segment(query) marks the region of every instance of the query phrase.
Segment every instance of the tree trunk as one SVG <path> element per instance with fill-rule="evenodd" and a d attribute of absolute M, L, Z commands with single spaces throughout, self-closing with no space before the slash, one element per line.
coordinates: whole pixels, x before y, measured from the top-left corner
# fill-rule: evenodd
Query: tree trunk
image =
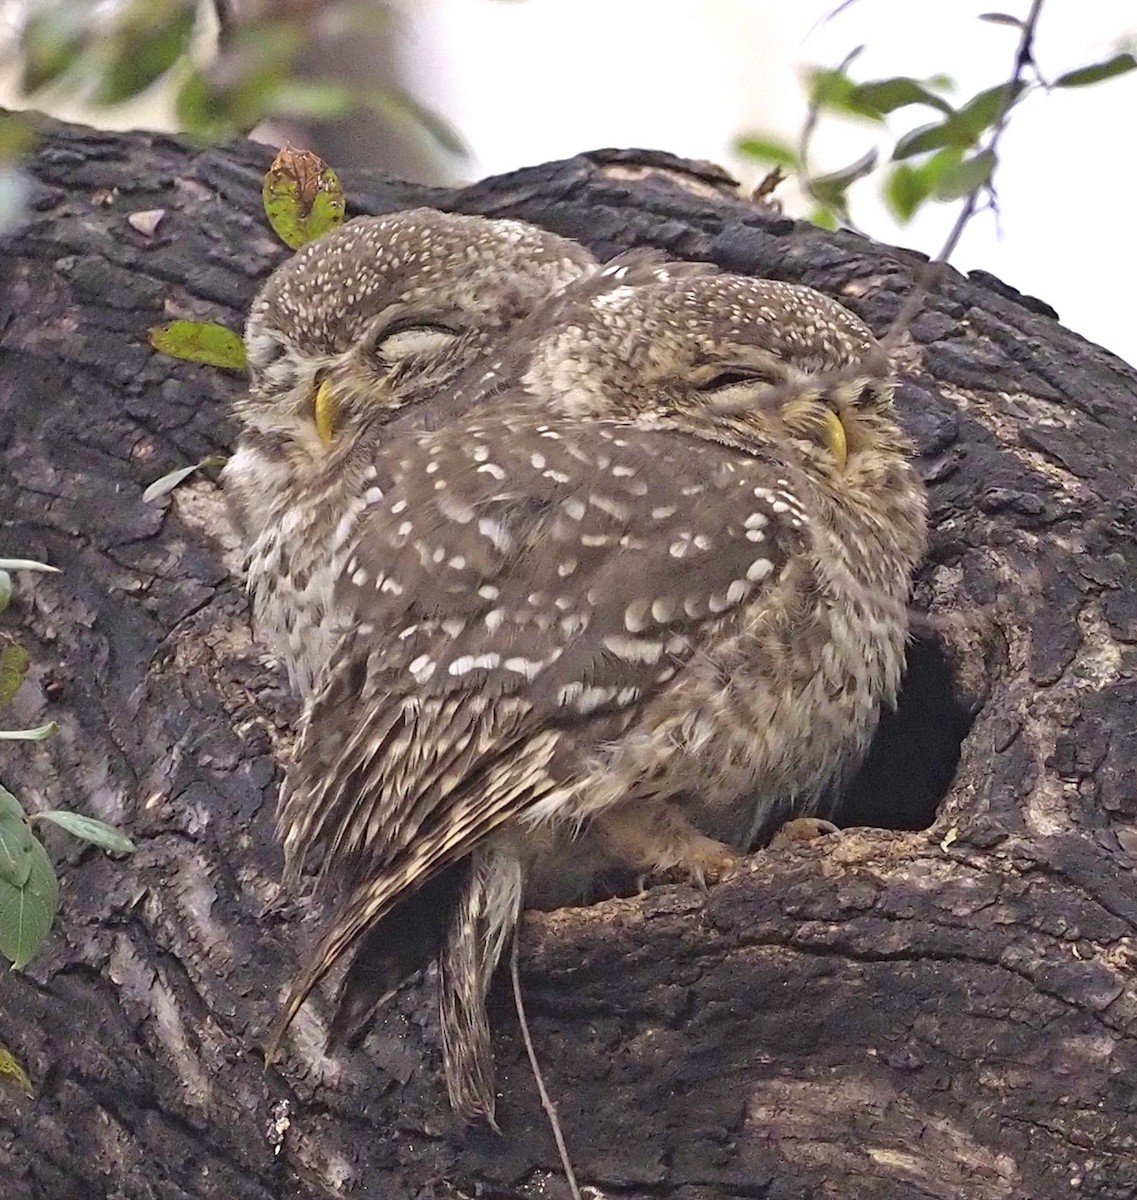
<path fill-rule="evenodd" d="M 933 536 L 917 589 L 922 621 L 897 715 L 886 722 L 850 801 L 847 832 L 753 856 L 747 869 L 704 895 L 682 886 L 525 920 L 521 968 L 535 1039 L 581 1181 L 612 1200 L 1137 1198 L 1137 954 L 1137 681 L 1137 373 L 1060 326 L 1049 309 L 986 276 L 949 273 L 902 347 L 900 405 L 931 491 Z M 287 1058 L 266 1072 L 258 1048 L 315 923 L 279 900 L 272 812 L 294 706 L 251 638 L 217 488 L 203 477 L 157 505 L 141 502 L 142 488 L 167 470 L 229 449 L 239 376 L 155 355 L 145 329 L 176 314 L 240 324 L 258 281 L 286 256 L 260 215 L 260 178 L 271 152 L 252 143 L 205 151 L 164 135 L 113 135 L 47 123 L 32 161 L 34 218 L 4 249 L 0 422 L 2 553 L 51 561 L 63 574 L 22 578 L 1 627 L 31 651 L 33 670 L 5 725 L 59 721 L 56 738 L 3 750 L 0 777 L 31 808 L 66 806 L 124 825 L 140 848 L 119 859 L 49 836 L 62 881 L 63 909 L 47 946 L 24 973 L 0 973 L 0 1036 L 34 1078 L 34 1099 L 0 1091 L 0 1191 L 7 1200 L 277 1200 L 295 1197 L 564 1197 L 567 1193 L 503 987 L 494 998 L 502 1135 L 455 1126 L 439 1088 L 439 1043 L 428 988 L 411 985 L 383 1011 L 361 1049 L 328 1059 L 303 1013 Z M 660 155 L 603 151 L 445 193 L 358 174 L 345 180 L 357 213 L 422 204 L 532 220 L 608 255 L 636 244 L 813 286 L 840 298 L 882 333 L 912 285 L 916 256 L 776 217 L 737 197 L 713 170 Z M 134 231 L 127 214 L 160 207 L 166 214 L 152 238 Z"/>

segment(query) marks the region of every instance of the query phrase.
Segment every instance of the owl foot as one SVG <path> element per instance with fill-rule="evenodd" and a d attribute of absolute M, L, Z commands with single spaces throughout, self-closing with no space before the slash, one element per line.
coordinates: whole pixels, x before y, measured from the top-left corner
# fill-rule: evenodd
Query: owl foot
<path fill-rule="evenodd" d="M 654 886 L 679 883 L 689 883 L 705 893 L 710 884 L 720 882 L 734 872 L 739 862 L 738 856 L 723 843 L 694 833 L 678 853 L 675 861 L 637 876 L 637 885 L 641 894 Z"/>
<path fill-rule="evenodd" d="M 823 836 L 839 832 L 838 827 L 828 820 L 811 817 L 804 817 L 788 821 L 778 829 L 768 845 L 768 849 L 779 849 L 817 840 Z"/>

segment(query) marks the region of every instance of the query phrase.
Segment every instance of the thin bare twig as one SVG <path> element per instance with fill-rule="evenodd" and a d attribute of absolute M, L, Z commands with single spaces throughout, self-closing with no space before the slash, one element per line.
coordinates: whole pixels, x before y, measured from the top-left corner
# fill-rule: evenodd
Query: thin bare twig
<path fill-rule="evenodd" d="M 975 212 L 980 195 L 991 186 L 989 178 L 976 185 L 968 195 L 940 252 L 923 269 L 883 340 L 882 345 L 886 353 L 894 350 L 930 293 L 937 286 L 944 267 L 957 247 L 963 233 Z M 1031 7 L 1023 23 L 1015 57 L 1014 70 L 1007 84 L 1002 107 L 984 152 L 992 155 L 997 164 L 996 152 L 1017 99 L 1025 72 L 1033 63 L 1033 43 L 1044 0 L 1032 0 Z"/>
<path fill-rule="evenodd" d="M 881 343 L 884 356 L 891 356 L 929 295 L 938 285 L 944 268 L 958 244 L 964 230 L 976 212 L 980 196 L 991 187 L 989 177 L 974 187 L 967 196 L 949 235 L 938 254 L 924 266 Z M 1008 81 L 1002 107 L 984 151 L 994 155 L 1005 130 L 1027 68 L 1033 65 L 1033 42 L 1044 0 L 1032 0 L 1031 8 L 1023 23 L 1012 75 Z M 813 376 L 809 384 L 820 393 L 854 381 L 866 381 L 883 376 L 884 362 L 869 360 Z M 753 410 L 754 400 L 732 398 L 718 401 L 708 399 L 707 407 L 716 414 L 725 416 Z M 763 393 L 762 406 L 773 408 L 800 393 L 800 383 L 780 385 Z M 816 122 L 817 113 L 814 109 L 810 118 Z M 802 135 L 807 141 L 812 132 Z"/>
<path fill-rule="evenodd" d="M 518 965 L 518 937 L 516 931 L 512 940 L 510 958 L 510 973 L 514 1002 L 525 1048 L 544 1110 L 551 1128 L 571 1195 L 573 1200 L 583 1200 L 568 1153 L 567 1147 L 554 1104 L 546 1088 L 532 1041 L 521 995 Z"/>

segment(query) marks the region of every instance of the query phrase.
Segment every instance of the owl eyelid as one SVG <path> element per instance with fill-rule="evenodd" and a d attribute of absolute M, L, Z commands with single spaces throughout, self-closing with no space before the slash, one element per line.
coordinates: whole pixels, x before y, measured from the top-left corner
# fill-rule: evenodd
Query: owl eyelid
<path fill-rule="evenodd" d="M 444 321 L 418 317 L 398 319 L 376 329 L 369 340 L 368 352 L 386 359 L 401 359 L 415 354 L 439 352 L 460 335 L 460 331 Z"/>
<path fill-rule="evenodd" d="M 698 385 L 698 390 L 704 392 L 716 392 L 757 383 L 772 384 L 778 382 L 765 371 L 759 368 L 732 367 L 720 371 Z"/>

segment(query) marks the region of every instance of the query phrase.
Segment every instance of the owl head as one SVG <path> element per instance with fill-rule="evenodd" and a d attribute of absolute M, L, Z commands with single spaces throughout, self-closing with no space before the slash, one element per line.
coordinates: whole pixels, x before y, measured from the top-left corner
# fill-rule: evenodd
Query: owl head
<path fill-rule="evenodd" d="M 894 437 L 888 362 L 866 325 L 840 304 L 804 286 L 651 261 L 614 265 L 565 292 L 559 302 L 559 320 L 531 345 L 521 379 L 524 388 L 556 409 L 577 417 L 604 416 L 646 426 L 681 428 L 698 435 L 744 446 L 788 436 L 816 465 L 843 472 L 848 459 L 886 435 Z"/>
<path fill-rule="evenodd" d="M 251 307 L 245 333 L 251 385 L 236 414 L 247 429 L 319 454 L 357 421 L 392 413 L 444 386 L 483 356 L 490 346 L 548 295 L 594 268 L 594 260 L 580 245 L 522 223 L 416 209 L 382 216 L 357 218 L 306 246 L 271 275 Z"/>

